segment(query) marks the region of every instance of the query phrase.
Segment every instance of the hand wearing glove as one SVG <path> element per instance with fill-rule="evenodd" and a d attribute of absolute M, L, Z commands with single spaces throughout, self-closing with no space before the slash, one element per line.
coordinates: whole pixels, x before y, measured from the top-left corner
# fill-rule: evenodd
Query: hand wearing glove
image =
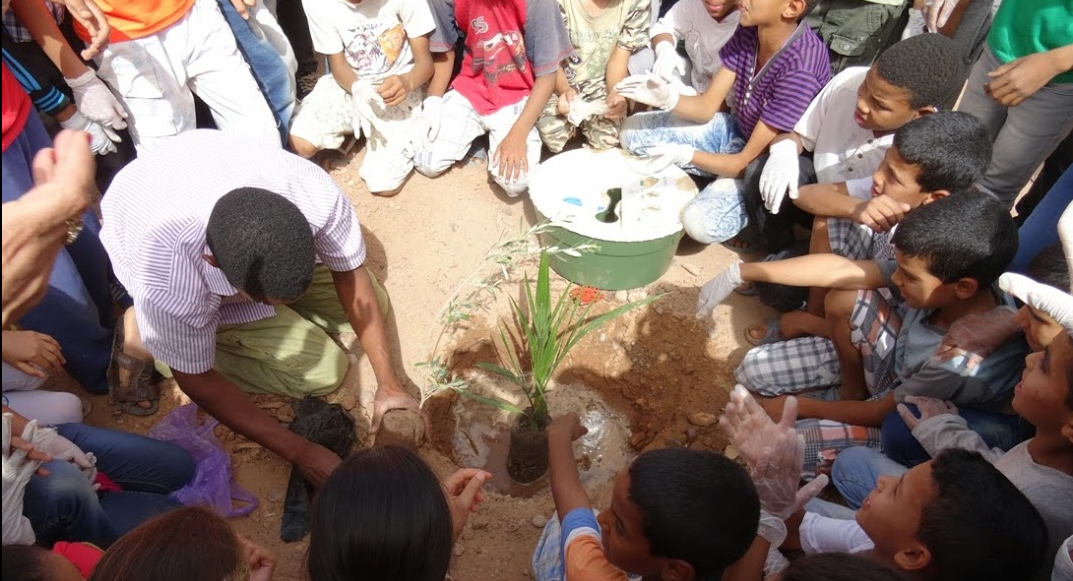
<path fill-rule="evenodd" d="M 804 436 L 797 434 L 796 430 L 790 430 L 778 438 L 774 446 L 767 448 L 751 472 L 763 510 L 784 521 L 800 509 L 826 486 L 829 480 L 826 475 L 821 475 L 804 486 L 799 488 L 805 453 L 805 443 Z"/>
<path fill-rule="evenodd" d="M 923 11 L 909 8 L 909 15 L 908 22 L 905 27 L 901 36 L 901 41 L 927 32 L 927 27 L 926 18 Z"/>
<path fill-rule="evenodd" d="M 54 458 L 72 463 L 84 471 L 94 471 L 93 478 L 95 480 L 95 457 L 82 451 L 77 445 L 57 433 L 53 428 L 39 428 L 40 436 L 34 447 L 39 450 L 50 455 Z"/>
<path fill-rule="evenodd" d="M 2 541 L 4 545 L 12 544 L 31 545 L 36 539 L 30 522 L 23 514 L 23 500 L 25 493 L 25 487 L 43 462 L 51 459 L 32 444 L 38 437 L 39 428 L 36 421 L 30 421 L 25 427 L 21 438 L 11 436 L 12 415 L 4 412 L 2 427 L 2 458 L 3 462 L 2 499 L 3 512 L 2 519 Z"/>
<path fill-rule="evenodd" d="M 716 306 L 725 300 L 735 289 L 743 284 L 740 271 L 742 260 L 736 260 L 724 272 L 707 282 L 701 289 L 696 305 L 696 319 L 705 319 L 709 317 Z"/>
<path fill-rule="evenodd" d="M 123 107 L 104 83 L 96 75 L 95 70 L 88 68 L 84 73 L 73 79 L 65 79 L 74 94 L 74 100 L 79 112 L 89 119 L 108 127 L 118 130 L 126 128 L 127 124 L 125 120 L 127 113 Z"/>
<path fill-rule="evenodd" d="M 911 410 L 904 404 L 898 404 L 896 409 L 911 431 L 915 429 L 919 423 L 926 420 L 940 415 L 947 414 L 958 415 L 958 408 L 954 404 L 948 401 L 935 398 L 919 396 L 907 396 L 905 399 L 906 403 L 916 405 L 920 415 L 919 417 L 915 416 Z"/>
<path fill-rule="evenodd" d="M 654 51 L 655 55 L 655 60 L 652 69 L 652 74 L 667 80 L 679 78 L 685 74 L 687 66 L 687 60 L 678 53 L 673 43 L 664 41 L 657 44 Z"/>
<path fill-rule="evenodd" d="M 63 128 L 68 129 L 87 132 L 90 136 L 90 147 L 94 154 L 103 155 L 117 151 L 116 143 L 121 141 L 120 136 L 110 128 L 86 117 L 80 111 L 75 111 L 68 119 L 58 122 Z"/>
<path fill-rule="evenodd" d="M 776 424 L 764 409 L 742 385 L 738 384 L 732 391 L 724 413 L 719 422 L 723 431 L 750 468 L 755 467 L 767 449 L 773 448 L 780 437 L 784 435 L 794 428 L 797 416 L 797 398 L 789 397 L 785 402 L 780 421 Z"/>
<path fill-rule="evenodd" d="M 953 12 L 959 3 L 959 0 L 929 0 L 925 5 L 923 9 L 927 30 L 934 33 L 946 25 Z"/>
<path fill-rule="evenodd" d="M 690 165 L 695 154 L 695 149 L 691 146 L 683 144 L 663 144 L 649 147 L 644 151 L 644 157 L 636 158 L 631 158 L 631 164 L 636 172 L 646 175 L 652 175 L 657 174 L 672 166 L 680 167 Z"/>
<path fill-rule="evenodd" d="M 386 105 L 382 98 L 378 93 L 375 86 L 367 82 L 359 80 L 352 84 L 350 93 L 354 116 L 353 125 L 355 137 L 363 136 L 370 141 L 372 137 L 372 131 L 379 118 L 377 111 L 381 112 L 385 109 Z"/>
<path fill-rule="evenodd" d="M 442 103 L 442 97 L 434 96 L 427 96 L 423 102 L 422 109 L 420 116 L 421 123 L 418 124 L 418 137 L 416 144 L 420 150 L 427 150 L 436 139 L 440 130 Z"/>
<path fill-rule="evenodd" d="M 764 167 L 759 184 L 761 195 L 767 210 L 773 214 L 777 214 L 788 192 L 791 199 L 797 199 L 798 195 L 799 170 L 797 146 L 793 139 L 784 139 L 770 146 L 769 151 L 770 155 Z"/>
<path fill-rule="evenodd" d="M 1001 306 L 985 313 L 971 314 L 960 318 L 952 324 L 943 338 L 940 346 L 932 358 L 938 362 L 948 361 L 962 355 L 966 356 L 967 360 L 966 368 L 970 371 L 976 368 L 981 362 L 1015 335 L 1020 329 L 1016 319 L 1016 312 L 1011 307 Z"/>
<path fill-rule="evenodd" d="M 673 110 L 679 101 L 679 94 L 672 82 L 659 76 L 653 75 L 632 75 L 617 83 L 614 88 L 617 93 L 631 100 L 668 111 Z"/>
<path fill-rule="evenodd" d="M 1019 299 L 1037 309 L 1044 312 L 1063 327 L 1068 333 L 1073 333 L 1073 296 L 1056 288 L 1036 282 L 1022 275 L 1014 273 L 1004 273 L 999 278 L 999 286 L 1002 290 L 1015 296 Z"/>

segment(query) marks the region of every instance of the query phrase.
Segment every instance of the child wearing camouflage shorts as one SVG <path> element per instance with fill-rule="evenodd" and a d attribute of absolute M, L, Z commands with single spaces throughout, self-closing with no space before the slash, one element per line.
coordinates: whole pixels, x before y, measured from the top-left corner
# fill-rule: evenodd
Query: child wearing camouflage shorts
<path fill-rule="evenodd" d="M 592 15 L 581 0 L 557 0 L 575 55 L 564 62 L 557 74 L 555 91 L 536 124 L 541 138 L 551 153 L 560 152 L 579 126 L 589 145 L 596 149 L 608 149 L 618 145 L 619 127 L 627 112 L 626 99 L 615 92 L 613 87 L 627 76 L 627 63 L 632 53 L 648 45 L 651 0 L 595 0 L 594 5 L 603 7 L 599 14 Z M 583 109 L 592 115 L 579 114 Z M 574 115 L 570 115 L 572 107 L 576 109 Z"/>

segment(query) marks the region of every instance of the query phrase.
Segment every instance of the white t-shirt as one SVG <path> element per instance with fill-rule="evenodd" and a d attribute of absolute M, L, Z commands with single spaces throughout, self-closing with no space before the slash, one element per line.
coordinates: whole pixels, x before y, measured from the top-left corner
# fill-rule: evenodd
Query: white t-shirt
<path fill-rule="evenodd" d="M 893 134 L 875 137 L 872 131 L 861 128 L 853 119 L 856 106 L 858 88 L 863 82 L 869 67 L 851 67 L 836 75 L 811 103 L 795 126 L 793 131 L 800 136 L 805 149 L 814 152 L 813 160 L 818 183 L 836 183 L 870 176 L 878 168 L 893 140 Z"/>
<path fill-rule="evenodd" d="M 855 520 L 840 519 L 827 517 L 811 512 L 806 512 L 799 528 L 799 536 L 802 551 L 807 554 L 832 553 L 856 553 L 868 551 L 874 548 L 874 543 Z"/>
<path fill-rule="evenodd" d="M 408 40 L 431 33 L 436 27 L 429 5 L 423 0 L 365 0 L 355 3 L 344 0 L 303 0 L 315 51 L 327 55 L 342 53 L 359 78 L 374 81 L 393 75 L 404 74 L 413 68 L 414 59 Z"/>
<path fill-rule="evenodd" d="M 736 10 L 726 16 L 722 22 L 717 22 L 708 14 L 703 0 L 681 0 L 653 25 L 651 31 L 652 38 L 660 34 L 668 34 L 672 36 L 676 45 L 679 40 L 683 40 L 687 56 L 692 64 L 691 83 L 698 93 L 706 92 L 714 75 L 721 66 L 719 51 L 737 29 L 739 22 L 739 12 Z"/>

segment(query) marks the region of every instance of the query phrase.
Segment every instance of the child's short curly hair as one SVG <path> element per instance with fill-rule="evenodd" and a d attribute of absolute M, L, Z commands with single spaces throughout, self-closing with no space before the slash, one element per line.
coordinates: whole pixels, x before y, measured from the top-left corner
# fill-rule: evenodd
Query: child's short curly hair
<path fill-rule="evenodd" d="M 963 85 L 965 65 L 959 57 L 957 47 L 951 39 L 941 34 L 922 34 L 896 43 L 879 55 L 873 66 L 879 77 L 891 84 L 906 90 L 909 95 L 910 106 L 915 109 L 940 106 L 957 95 Z"/>

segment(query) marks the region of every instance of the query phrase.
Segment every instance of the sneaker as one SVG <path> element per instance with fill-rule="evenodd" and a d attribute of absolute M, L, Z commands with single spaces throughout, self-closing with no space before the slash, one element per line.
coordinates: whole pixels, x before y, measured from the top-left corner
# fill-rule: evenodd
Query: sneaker
<path fill-rule="evenodd" d="M 296 77 L 297 91 L 297 100 L 301 101 L 312 92 L 320 78 L 318 73 L 314 72 L 314 73 L 305 74 Z"/>

